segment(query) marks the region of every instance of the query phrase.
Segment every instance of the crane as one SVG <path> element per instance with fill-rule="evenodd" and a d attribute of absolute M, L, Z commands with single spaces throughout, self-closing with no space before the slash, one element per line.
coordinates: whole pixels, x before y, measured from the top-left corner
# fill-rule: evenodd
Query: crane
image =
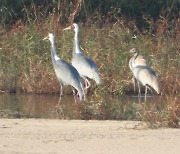
<path fill-rule="evenodd" d="M 141 55 L 139 55 L 139 50 L 137 48 L 133 48 L 129 51 L 131 55 L 132 53 L 133 57 L 130 59 L 129 64 L 129 66 L 132 72 L 133 67 L 140 65 L 144 66 L 148 66 L 146 59 Z M 135 93 L 135 87 L 136 81 L 138 85 L 138 87 L 139 90 L 138 95 L 140 95 L 140 87 L 139 82 L 137 82 L 134 76 L 132 80 L 133 80 L 134 90 Z M 133 64 L 132 62 L 133 60 Z"/>
<path fill-rule="evenodd" d="M 87 93 L 88 88 L 90 88 L 91 84 L 89 80 L 86 78 L 89 78 L 95 80 L 96 84 L 100 84 L 101 83 L 101 79 L 100 74 L 96 65 L 94 61 L 87 57 L 82 53 L 80 49 L 79 44 L 78 36 L 79 28 L 78 24 L 74 23 L 68 27 L 63 30 L 67 30 L 72 29 L 75 31 L 74 40 L 74 44 L 72 60 L 72 64 L 78 71 L 81 77 L 84 79 L 85 83 L 85 92 Z"/>
<path fill-rule="evenodd" d="M 46 36 L 43 40 L 49 39 L 49 40 L 51 44 L 51 55 L 53 67 L 55 72 L 56 76 L 60 83 L 60 97 L 58 105 L 59 103 L 60 105 L 61 98 L 63 91 L 63 86 L 68 85 L 70 85 L 75 88 L 78 92 L 78 94 L 81 101 L 84 98 L 85 101 L 85 94 L 84 90 L 79 73 L 78 72 L 73 66 L 65 61 L 59 57 L 58 56 L 56 52 L 55 44 L 54 39 L 54 35 L 51 33 L 50 32 L 47 38 Z"/>
<path fill-rule="evenodd" d="M 139 65 L 136 58 L 136 57 L 139 54 L 135 54 L 136 56 L 132 57 L 129 62 L 129 65 L 134 76 L 138 83 L 141 83 L 144 87 L 145 85 L 145 100 L 146 102 L 147 88 L 153 87 L 152 88 L 159 94 L 160 92 L 158 80 L 157 73 L 156 75 L 155 71 L 148 66 L 146 65 L 142 65 L 146 63 L 140 63 L 139 61 Z M 139 91 L 140 93 L 140 89 L 139 87 Z"/>
<path fill-rule="evenodd" d="M 133 56 L 130 60 L 129 66 L 132 71 L 132 67 L 134 67 L 138 65 L 148 66 L 146 59 L 141 55 L 139 55 L 139 50 L 135 48 L 133 48 L 128 52 L 131 52 L 129 53 L 133 55 Z M 134 63 L 131 62 L 132 60 L 133 62 Z"/>

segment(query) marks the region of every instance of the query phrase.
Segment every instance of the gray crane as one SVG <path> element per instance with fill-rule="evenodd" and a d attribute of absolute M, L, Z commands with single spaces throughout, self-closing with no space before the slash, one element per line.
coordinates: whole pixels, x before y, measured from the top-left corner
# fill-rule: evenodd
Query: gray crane
<path fill-rule="evenodd" d="M 140 65 L 144 66 L 148 66 L 146 59 L 141 55 L 139 55 L 139 50 L 135 48 L 133 48 L 129 51 L 130 53 L 130 55 L 131 53 L 133 57 L 131 58 L 129 62 L 129 66 L 132 72 L 133 67 Z M 132 80 L 133 80 L 134 90 L 135 93 L 135 87 L 136 81 L 138 85 L 138 87 L 139 90 L 138 95 L 140 95 L 140 87 L 139 82 L 137 82 L 134 76 Z M 133 60 L 133 64 L 132 62 Z"/>
<path fill-rule="evenodd" d="M 85 89 L 87 94 L 87 89 L 91 86 L 90 81 L 86 78 L 89 78 L 95 80 L 96 84 L 100 84 L 101 83 L 101 79 L 100 74 L 96 65 L 94 61 L 93 61 L 89 58 L 84 55 L 81 51 L 79 45 L 78 36 L 79 28 L 78 24 L 74 23 L 68 27 L 63 30 L 67 30 L 72 29 L 75 31 L 74 40 L 74 44 L 72 60 L 72 64 L 78 71 L 80 75 L 85 81 Z"/>
<path fill-rule="evenodd" d="M 58 56 L 56 52 L 54 39 L 54 35 L 51 33 L 49 33 L 48 37 L 44 38 L 43 40 L 49 39 L 51 43 L 51 55 L 53 66 L 53 67 L 55 71 L 56 76 L 60 83 L 60 97 L 58 105 L 59 104 L 60 104 L 62 94 L 63 90 L 63 86 L 68 85 L 70 85 L 75 88 L 78 92 L 78 94 L 81 101 L 84 98 L 85 101 L 85 94 L 84 90 L 79 73 L 78 72 L 72 65 L 63 60 L 59 57 Z"/>
<path fill-rule="evenodd" d="M 133 74 L 138 83 L 141 83 L 144 87 L 145 85 L 145 100 L 146 102 L 147 88 L 148 88 L 152 87 L 159 95 L 160 91 L 159 86 L 158 79 L 157 75 L 154 70 L 153 71 L 150 67 L 143 65 L 139 65 L 141 64 L 136 63 L 136 58 L 134 57 L 130 59 L 129 64 Z M 139 91 L 140 93 L 140 88 Z"/>

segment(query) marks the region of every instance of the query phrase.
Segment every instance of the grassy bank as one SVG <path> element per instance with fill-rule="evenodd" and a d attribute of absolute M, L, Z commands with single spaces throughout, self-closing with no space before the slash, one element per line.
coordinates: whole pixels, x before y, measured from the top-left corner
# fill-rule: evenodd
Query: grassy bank
<path fill-rule="evenodd" d="M 132 89 L 132 85 L 131 81 L 132 75 L 129 69 L 128 64 L 130 57 L 128 52 L 131 48 L 135 47 L 139 49 L 142 55 L 146 57 L 152 67 L 159 75 L 162 94 L 170 94 L 174 95 L 177 94 L 180 84 L 178 71 L 180 67 L 179 61 L 180 57 L 179 51 L 178 38 L 174 38 L 173 33 L 168 36 L 162 35 L 158 36 L 151 33 L 141 34 L 136 34 L 137 38 L 133 38 L 134 34 L 129 29 L 122 26 L 120 22 L 113 25 L 104 25 L 102 29 L 94 25 L 84 25 L 80 24 L 80 28 L 81 30 L 79 35 L 81 47 L 84 54 L 92 58 L 97 64 L 103 80 L 103 83 L 98 90 L 112 94 L 120 94 L 129 93 Z M 0 61 L 1 72 L 0 77 L 1 82 L 0 83 L 1 90 L 15 92 L 47 93 L 55 93 L 59 92 L 59 86 L 52 67 L 50 53 L 50 42 L 46 42 L 42 40 L 49 32 L 53 32 L 56 36 L 56 41 L 57 51 L 60 57 L 70 62 L 72 53 L 74 32 L 70 31 L 62 32 L 62 27 L 54 25 L 48 20 L 43 23 L 37 23 L 29 25 L 23 24 L 20 19 L 9 32 L 5 32 L 1 35 Z"/>

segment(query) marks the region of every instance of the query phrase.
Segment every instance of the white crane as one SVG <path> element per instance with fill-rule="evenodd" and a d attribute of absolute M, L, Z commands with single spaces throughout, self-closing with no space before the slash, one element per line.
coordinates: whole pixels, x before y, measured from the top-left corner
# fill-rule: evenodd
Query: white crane
<path fill-rule="evenodd" d="M 80 100 L 84 99 L 83 98 L 83 96 L 85 101 L 85 94 L 84 90 L 79 73 L 78 72 L 72 65 L 63 60 L 59 57 L 58 56 L 56 52 L 54 40 L 54 35 L 51 33 L 49 33 L 48 37 L 47 37 L 42 40 L 49 39 L 51 43 L 51 55 L 53 66 L 53 67 L 55 71 L 56 76 L 60 83 L 60 94 L 59 105 L 60 103 L 63 90 L 63 86 L 68 85 L 70 85 L 75 88 L 78 92 Z"/>
<path fill-rule="evenodd" d="M 159 94 L 160 92 L 158 80 L 158 78 L 155 72 L 150 67 L 142 65 L 135 65 L 138 63 L 135 63 L 136 58 L 134 56 L 133 60 L 131 57 L 129 64 L 134 76 L 136 80 L 144 86 L 145 86 L 145 100 L 146 102 L 147 88 L 151 87 Z M 140 89 L 139 90 L 140 92 Z"/>
<path fill-rule="evenodd" d="M 129 51 L 131 55 L 132 53 L 133 57 L 130 59 L 129 64 L 129 66 L 132 72 L 133 67 L 135 67 L 139 65 L 144 66 L 148 66 L 146 59 L 141 55 L 139 55 L 139 50 L 135 48 L 133 48 Z M 135 93 L 135 88 L 136 80 L 134 76 L 133 79 L 132 78 L 134 87 L 134 91 Z M 139 83 L 137 83 L 138 85 L 139 92 L 138 93 L 140 96 L 140 87 Z M 132 62 L 133 60 L 133 64 Z"/>
<path fill-rule="evenodd" d="M 75 31 L 74 40 L 74 46 L 73 51 L 72 64 L 78 71 L 80 75 L 85 81 L 85 89 L 87 94 L 87 89 L 91 86 L 90 81 L 86 78 L 89 78 L 95 80 L 96 84 L 100 84 L 101 83 L 101 79 L 100 74 L 96 65 L 94 61 L 93 61 L 89 58 L 84 55 L 81 51 L 79 45 L 78 37 L 79 27 L 76 23 L 74 23 L 68 27 L 63 30 L 67 30 L 72 29 Z"/>
<path fill-rule="evenodd" d="M 132 67 L 134 67 L 140 65 L 144 66 L 148 66 L 146 59 L 141 55 L 139 55 L 139 50 L 135 48 L 133 48 L 129 51 L 131 55 L 132 53 L 133 56 L 130 60 L 129 62 L 129 66 L 132 71 Z M 133 60 L 133 63 L 130 62 Z"/>

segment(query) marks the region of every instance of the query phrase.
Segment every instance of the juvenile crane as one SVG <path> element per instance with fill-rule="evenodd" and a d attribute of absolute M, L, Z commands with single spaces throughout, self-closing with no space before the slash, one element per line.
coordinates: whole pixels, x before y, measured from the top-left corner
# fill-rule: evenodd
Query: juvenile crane
<path fill-rule="evenodd" d="M 151 87 L 159 94 L 160 92 L 159 87 L 158 78 L 155 72 L 150 67 L 142 65 L 137 65 L 136 60 L 135 62 L 136 58 L 135 57 L 131 58 L 129 64 L 134 76 L 136 80 L 144 86 L 145 86 L 145 100 L 146 102 L 147 88 Z"/>
<path fill-rule="evenodd" d="M 129 64 L 129 66 L 132 71 L 132 68 L 137 66 L 140 65 L 144 66 L 148 66 L 146 59 L 141 55 L 139 55 L 139 50 L 135 48 L 133 48 L 129 51 L 131 55 L 132 53 L 133 57 L 130 59 Z M 132 62 L 133 60 L 133 64 Z"/>
<path fill-rule="evenodd" d="M 80 76 L 77 70 L 70 64 L 63 60 L 59 57 L 58 56 L 56 52 L 54 40 L 54 35 L 51 33 L 49 33 L 48 37 L 47 37 L 42 40 L 49 39 L 51 43 L 51 55 L 53 66 L 53 67 L 55 71 L 56 76 L 60 83 L 60 96 L 59 103 L 60 103 L 63 90 L 63 86 L 68 85 L 70 85 L 75 88 L 78 92 L 80 100 L 82 100 L 84 98 L 85 101 L 85 95 L 83 87 Z"/>
<path fill-rule="evenodd" d="M 75 31 L 74 40 L 74 44 L 72 60 L 72 64 L 78 71 L 80 75 L 85 81 L 85 89 L 87 94 L 87 89 L 90 88 L 91 84 L 89 80 L 86 78 L 89 78 L 95 80 L 96 84 L 100 84 L 101 83 L 101 79 L 100 74 L 96 65 L 94 61 L 93 61 L 89 58 L 84 55 L 81 51 L 79 45 L 78 37 L 79 27 L 76 23 L 74 23 L 68 27 L 63 30 L 67 30 L 72 29 Z"/>
<path fill-rule="evenodd" d="M 132 53 L 133 57 L 130 59 L 129 64 L 129 66 L 132 72 L 133 67 L 140 65 L 143 66 L 148 66 L 146 59 L 141 55 L 139 55 L 139 50 L 135 48 L 133 48 L 129 51 L 131 55 Z M 133 79 L 134 91 L 135 93 L 135 85 L 137 81 L 136 80 L 134 76 Z M 138 84 L 139 93 L 138 93 L 140 96 L 140 86 L 138 81 L 137 85 Z M 133 60 L 133 64 L 132 62 Z"/>

